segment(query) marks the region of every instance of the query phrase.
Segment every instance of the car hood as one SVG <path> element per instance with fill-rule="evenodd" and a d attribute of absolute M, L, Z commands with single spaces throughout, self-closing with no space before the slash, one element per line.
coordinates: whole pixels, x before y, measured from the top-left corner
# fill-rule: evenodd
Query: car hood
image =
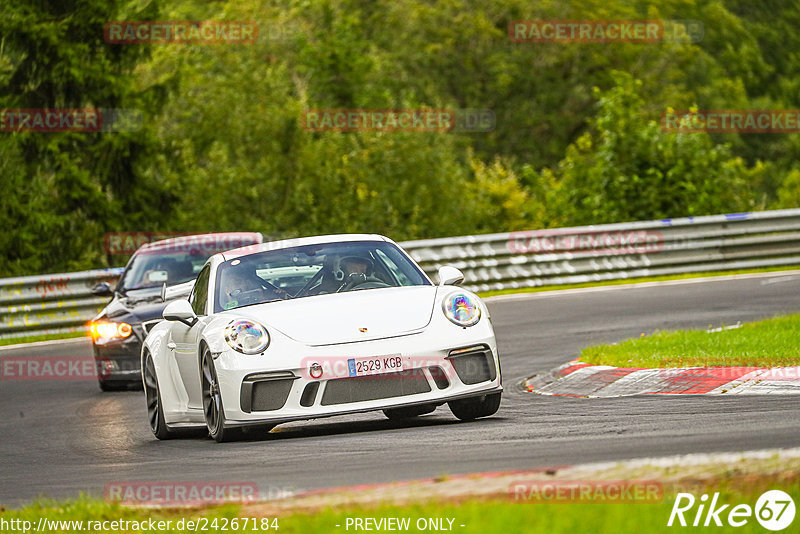
<path fill-rule="evenodd" d="M 130 323 L 136 323 L 153 319 L 158 318 L 166 305 L 161 300 L 160 295 L 156 294 L 145 297 L 138 297 L 116 296 L 98 315 L 96 319 L 106 318 L 110 320 L 123 320 Z"/>
<path fill-rule="evenodd" d="M 411 286 L 405 287 L 373 289 L 349 292 L 340 294 L 323 295 L 269 303 L 232 310 L 223 313 L 238 316 L 244 316 L 262 323 L 269 328 L 273 328 L 293 339 L 307 345 L 316 346 L 365 341 L 414 333 L 426 327 L 430 322 L 437 292 L 435 286 Z"/>
<path fill-rule="evenodd" d="M 161 319 L 163 310 L 170 301 L 179 298 L 185 298 L 191 291 L 195 280 L 186 283 L 173 286 L 167 288 L 167 302 L 162 301 L 160 288 L 130 292 L 125 295 L 116 294 L 112 301 L 100 313 L 96 319 L 104 317 L 111 320 L 125 320 L 131 324 L 158 319 Z"/>

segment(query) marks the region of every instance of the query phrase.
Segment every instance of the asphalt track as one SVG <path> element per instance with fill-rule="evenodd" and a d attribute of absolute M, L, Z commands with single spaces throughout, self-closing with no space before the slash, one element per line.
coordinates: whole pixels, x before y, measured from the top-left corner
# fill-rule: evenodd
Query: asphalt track
<path fill-rule="evenodd" d="M 520 382 L 529 375 L 548 370 L 575 357 L 583 346 L 620 340 L 661 329 L 709 327 L 800 311 L 800 274 L 775 274 L 761 277 L 572 292 L 545 293 L 492 299 L 489 303 L 500 349 L 506 392 L 496 417 L 460 424 L 445 407 L 407 424 L 391 422 L 378 413 L 287 424 L 264 436 L 238 443 L 218 444 L 204 437 L 159 442 L 149 433 L 143 392 L 101 393 L 93 381 L 0 381 L 0 505 L 18 506 L 38 496 L 69 498 L 84 492 L 101 497 L 105 484 L 123 481 L 244 481 L 257 483 L 263 496 L 275 495 L 280 489 L 297 491 L 336 486 L 387 482 L 480 471 L 509 470 L 696 452 L 735 451 L 800 445 L 800 396 L 647 396 L 607 399 L 580 399 L 540 396 L 521 391 Z M 0 351 L 0 357 L 91 354 L 88 342 L 72 342 Z"/>

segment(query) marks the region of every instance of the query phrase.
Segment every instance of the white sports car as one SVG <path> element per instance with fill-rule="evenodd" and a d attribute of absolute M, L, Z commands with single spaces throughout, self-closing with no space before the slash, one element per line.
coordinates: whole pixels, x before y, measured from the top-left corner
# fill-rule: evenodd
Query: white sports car
<path fill-rule="evenodd" d="M 142 373 L 150 426 L 157 439 L 173 437 L 177 428 L 207 426 L 210 435 L 219 442 L 238 438 L 244 430 L 267 429 L 284 422 L 378 410 L 391 419 L 420 416 L 447 402 L 455 417 L 465 421 L 497 412 L 503 388 L 495 338 L 487 307 L 475 294 L 455 286 L 463 280 L 462 272 L 448 265 L 439 269 L 440 284 L 435 286 L 415 262 L 389 238 L 375 235 L 334 235 L 263 243 L 211 256 L 200 272 L 188 300 L 175 300 L 164 309 L 162 321 L 151 330 L 142 347 Z"/>

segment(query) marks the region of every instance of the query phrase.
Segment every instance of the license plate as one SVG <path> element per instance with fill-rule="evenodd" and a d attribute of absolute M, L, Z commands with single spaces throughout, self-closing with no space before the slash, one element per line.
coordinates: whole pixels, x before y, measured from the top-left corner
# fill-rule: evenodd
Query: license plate
<path fill-rule="evenodd" d="M 403 358 L 399 355 L 391 355 L 389 356 L 353 358 L 347 360 L 349 376 L 353 377 L 362 376 L 367 376 L 386 373 L 403 371 Z"/>

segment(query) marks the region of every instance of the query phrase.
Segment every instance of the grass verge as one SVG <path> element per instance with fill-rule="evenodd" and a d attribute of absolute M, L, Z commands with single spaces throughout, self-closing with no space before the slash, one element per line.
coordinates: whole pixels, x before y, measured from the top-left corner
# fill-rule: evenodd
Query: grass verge
<path fill-rule="evenodd" d="M 88 337 L 88 332 L 68 332 L 64 333 L 43 335 L 23 337 L 7 338 L 0 339 L 0 346 L 30 343 L 42 341 L 69 339 L 83 337 Z"/>
<path fill-rule="evenodd" d="M 715 331 L 697 330 L 657 332 L 653 335 L 627 340 L 617 344 L 588 347 L 581 352 L 580 360 L 590 364 L 623 367 L 642 367 L 646 368 L 739 366 L 774 367 L 800 365 L 800 313 L 744 324 L 740 328 L 724 329 Z"/>
<path fill-rule="evenodd" d="M 46 518 L 48 527 L 36 532 L 84 532 L 99 522 L 107 526 L 94 532 L 178 532 L 234 530 L 248 532 L 274 531 L 307 534 L 356 531 L 353 525 L 355 519 L 371 518 L 377 521 L 390 518 L 407 519 L 408 532 L 428 531 L 434 523 L 448 528 L 441 529 L 463 533 L 506 534 L 520 532 L 539 532 L 573 534 L 577 532 L 591 532 L 599 534 L 673 532 L 681 526 L 666 526 L 678 491 L 670 488 L 659 502 L 546 502 L 497 497 L 486 499 L 467 499 L 457 502 L 430 502 L 423 504 L 327 508 L 312 512 L 284 513 L 277 520 L 248 514 L 247 510 L 237 505 L 212 506 L 201 510 L 176 510 L 131 508 L 86 498 L 67 503 L 41 501 L 22 509 L 0 513 L 0 525 L 13 526 L 12 520 L 29 521 L 31 525 L 38 525 L 40 518 Z M 769 489 L 781 489 L 797 500 L 800 495 L 800 479 L 796 477 L 778 481 L 771 477 L 751 478 L 746 481 L 733 479 L 706 481 L 681 490 L 689 490 L 697 497 L 719 493 L 718 503 L 733 505 L 746 504 L 754 508 L 760 494 Z M 132 524 L 115 526 L 110 521 L 148 521 L 165 521 L 169 528 L 154 530 L 131 528 Z M 754 516 L 736 532 L 765 532 Z M 697 505 L 685 514 L 688 522 L 692 521 L 697 510 Z M 82 521 L 81 525 L 58 523 L 64 521 Z M 189 528 L 187 521 L 193 521 L 196 527 Z M 7 533 L 18 529 L 2 528 Z M 240 527 L 247 517 L 245 529 Z"/>
<path fill-rule="evenodd" d="M 534 293 L 559 290 L 621 285 L 650 282 L 690 279 L 743 274 L 765 273 L 800 270 L 800 266 L 781 266 L 767 268 L 723 271 L 714 271 L 676 275 L 632 278 L 571 284 L 553 285 L 515 289 L 494 290 L 477 293 L 483 298 L 502 295 L 524 293 Z"/>
<path fill-rule="evenodd" d="M 764 491 L 782 490 L 797 502 L 800 498 L 800 449 L 775 449 L 738 453 L 701 454 L 556 467 L 541 470 L 465 475 L 367 487 L 300 493 L 289 498 L 243 504 L 212 505 L 192 508 L 155 508 L 129 507 L 86 497 L 67 502 L 41 500 L 18 510 L 0 510 L 0 529 L 4 532 L 22 531 L 51 532 L 170 532 L 234 530 L 248 532 L 274 531 L 305 534 L 392 530 L 372 524 L 372 528 L 355 528 L 355 519 L 403 520 L 407 526 L 393 530 L 415 532 L 438 530 L 472 533 L 505 534 L 523 532 L 576 533 L 674 532 L 679 526 L 667 527 L 678 493 L 692 493 L 696 504 L 684 513 L 690 526 L 702 501 L 708 503 L 716 492 L 718 506 L 748 505 L 753 509 Z M 608 489 L 626 486 L 656 488 L 652 493 L 627 493 L 625 503 L 619 500 L 620 493 Z M 112 526 L 111 521 L 144 522 L 171 522 L 161 527 L 122 525 Z M 754 516 L 738 532 L 765 532 Z M 561 491 L 577 487 L 601 489 L 589 493 Z M 20 521 L 30 522 L 20 529 Z M 558 502 L 553 502 L 554 495 L 560 495 Z"/>

